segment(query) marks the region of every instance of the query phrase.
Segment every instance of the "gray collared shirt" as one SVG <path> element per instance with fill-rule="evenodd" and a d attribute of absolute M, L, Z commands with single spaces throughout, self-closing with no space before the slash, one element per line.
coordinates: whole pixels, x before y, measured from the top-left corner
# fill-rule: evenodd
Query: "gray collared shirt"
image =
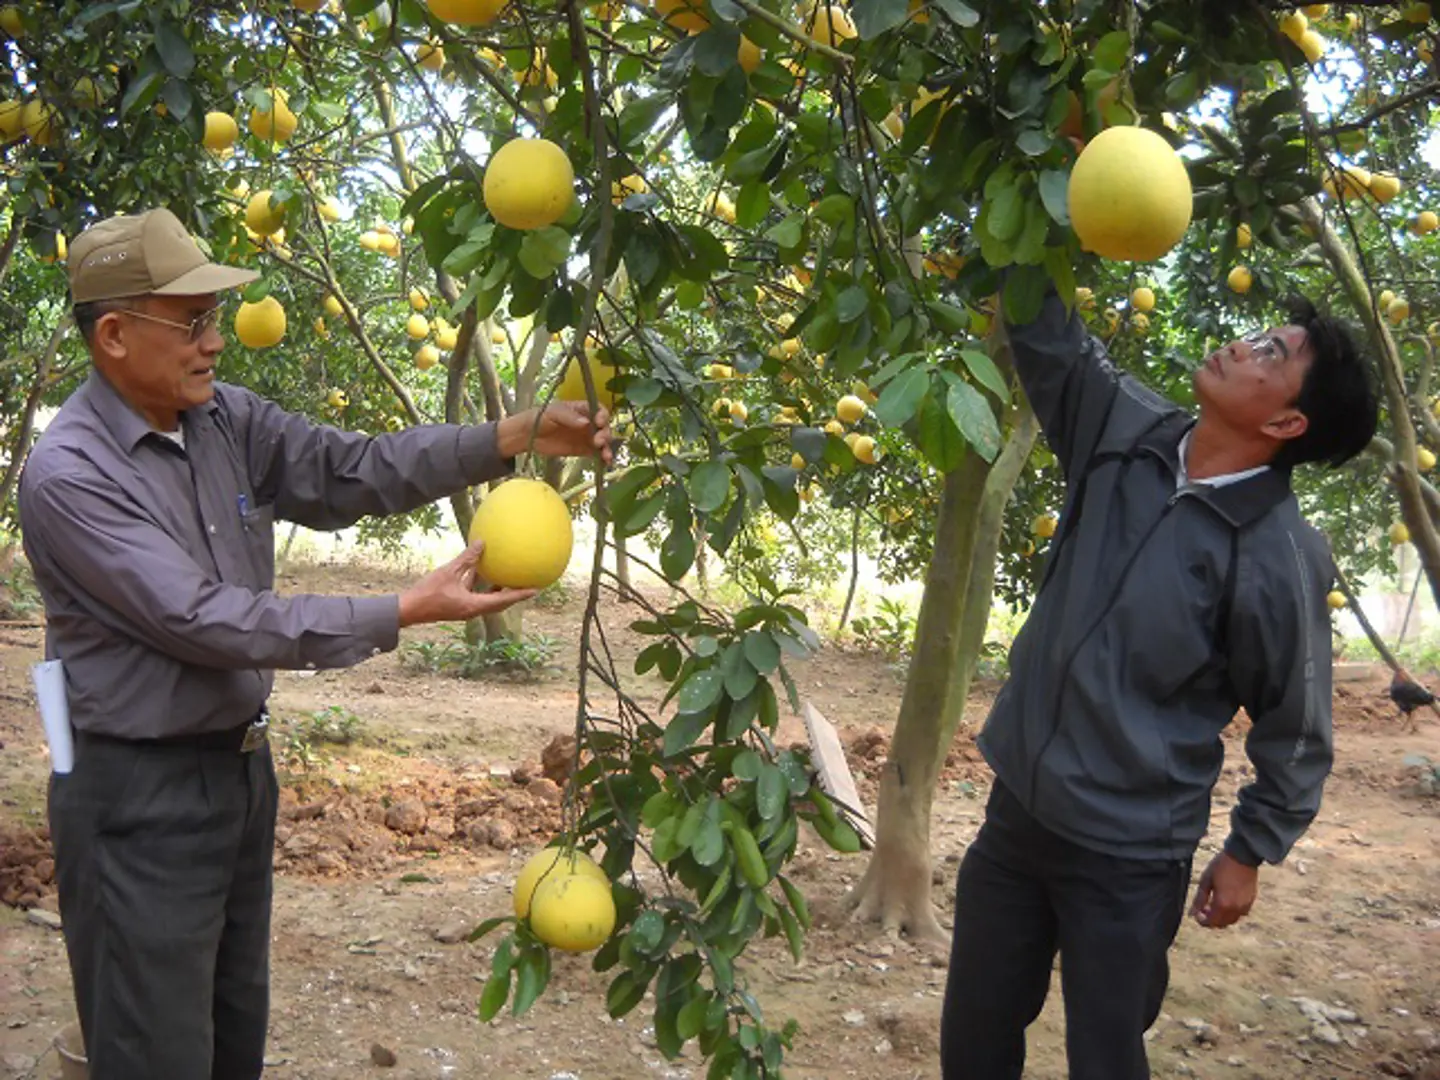
<path fill-rule="evenodd" d="M 93 372 L 35 442 L 18 491 L 24 547 L 46 607 L 48 656 L 64 662 L 72 724 L 78 729 L 127 738 L 170 736 L 236 727 L 255 715 L 271 691 L 274 669 L 348 667 L 398 644 L 398 597 L 280 596 L 274 592 L 274 521 L 281 518 L 320 530 L 347 527 L 363 516 L 405 512 L 506 472 L 510 464 L 498 456 L 494 426 L 431 425 L 374 437 L 314 424 L 240 387 L 216 382 L 213 402 L 181 414 L 184 448 L 151 428 L 98 372 Z"/>

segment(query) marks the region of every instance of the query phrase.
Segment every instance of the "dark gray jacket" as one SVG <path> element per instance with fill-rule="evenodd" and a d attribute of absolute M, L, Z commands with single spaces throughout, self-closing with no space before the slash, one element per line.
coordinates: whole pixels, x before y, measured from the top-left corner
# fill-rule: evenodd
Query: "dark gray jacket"
<path fill-rule="evenodd" d="M 1065 471 L 1069 495 L 1036 602 L 1010 653 L 1011 673 L 977 742 L 998 777 L 1042 824 L 1088 849 L 1137 860 L 1189 858 L 1209 826 L 1210 793 L 1224 760 L 1220 734 L 1242 705 L 1254 723 L 1245 746 L 1256 778 L 1241 790 L 1225 849 L 1248 865 L 1280 861 L 1315 816 L 1332 759 L 1330 622 L 1325 598 L 1335 573 L 1324 537 L 1302 520 L 1286 471 L 1272 469 L 1225 487 L 1177 486 L 1178 445 L 1194 418 L 1113 367 L 1104 348 L 1052 295 L 1035 323 L 1009 328 L 1017 370 L 1052 449 Z"/>

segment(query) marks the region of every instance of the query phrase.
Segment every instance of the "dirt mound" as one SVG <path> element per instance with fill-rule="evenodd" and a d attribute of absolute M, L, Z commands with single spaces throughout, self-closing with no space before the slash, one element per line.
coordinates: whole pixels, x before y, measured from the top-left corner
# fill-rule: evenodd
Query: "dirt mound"
<path fill-rule="evenodd" d="M 847 762 L 855 778 L 857 789 L 866 801 L 872 803 L 877 792 L 882 771 L 889 756 L 891 737 L 882 727 L 873 726 L 850 733 L 844 744 Z M 991 774 L 982 754 L 974 744 L 973 733 L 965 731 L 957 734 L 940 770 L 939 779 L 942 784 L 988 782 Z"/>
<path fill-rule="evenodd" d="M 304 781 L 282 788 L 276 839 L 276 869 L 302 875 L 339 875 L 383 872 L 395 863 L 421 854 L 540 845 L 561 828 L 561 788 L 532 767 L 516 769 L 510 778 L 469 782 L 436 770 L 374 792 L 358 793 L 329 781 Z"/>
<path fill-rule="evenodd" d="M 0 904 L 26 909 L 34 907 L 55 894 L 54 863 L 48 827 L 36 829 L 0 830 Z"/>

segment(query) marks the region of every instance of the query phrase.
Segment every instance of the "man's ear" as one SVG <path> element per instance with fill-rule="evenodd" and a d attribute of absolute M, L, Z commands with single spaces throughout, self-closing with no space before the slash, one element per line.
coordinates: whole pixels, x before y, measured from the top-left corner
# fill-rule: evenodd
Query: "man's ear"
<path fill-rule="evenodd" d="M 1285 441 L 1299 437 L 1308 430 L 1308 417 L 1298 409 L 1291 407 L 1282 410 L 1269 419 L 1261 428 L 1265 433 L 1273 438 Z"/>
<path fill-rule="evenodd" d="M 127 345 L 124 338 L 124 323 L 118 312 L 112 310 L 100 316 L 94 326 L 92 350 L 98 359 L 117 361 L 124 359 L 127 351 Z"/>

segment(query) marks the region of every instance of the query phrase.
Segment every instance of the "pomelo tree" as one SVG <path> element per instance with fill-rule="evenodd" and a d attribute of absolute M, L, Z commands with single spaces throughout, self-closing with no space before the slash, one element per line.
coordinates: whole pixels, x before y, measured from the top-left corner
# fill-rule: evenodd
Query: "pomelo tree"
<path fill-rule="evenodd" d="M 596 851 L 611 886 L 616 921 L 594 964 L 613 973 L 607 1006 L 621 1016 L 654 990 L 657 1042 L 672 1057 L 694 1038 L 715 1075 L 774 1075 L 793 1032 L 750 995 L 735 963 L 757 933 L 781 934 L 799 955 L 809 908 L 785 870 L 805 825 L 840 850 L 858 850 L 858 837 L 813 779 L 804 754 L 776 745 L 781 697 L 799 704 L 786 664 L 818 644 L 794 593 L 751 557 L 768 531 L 802 530 L 816 500 L 849 515 L 856 543 L 863 512 L 926 578 L 924 602 L 879 807 L 877 847 L 852 902 L 859 914 L 922 937 L 942 937 L 930 900 L 929 821 L 938 768 L 958 724 L 995 588 L 1018 604 L 1034 586 L 1060 501 L 1058 478 L 1012 375 L 995 315 L 1026 319 L 1051 285 L 1083 311 L 1123 363 L 1183 393 L 1184 357 L 1270 310 L 1310 224 L 1320 241 L 1313 282 L 1345 280 L 1340 250 L 1371 251 L 1364 233 L 1332 243 L 1315 218 L 1325 165 L 1370 151 L 1332 150 L 1322 129 L 1416 115 L 1434 95 L 1395 82 L 1416 69 L 1417 11 L 1373 7 L 1353 26 L 1312 11 L 1330 46 L 1288 12 L 1191 6 L 880 0 L 808 8 L 772 1 L 499 4 L 469 0 L 65 3 L 23 7 L 5 29 L 13 108 L 1 105 L 13 231 L 39 245 L 114 211 L 167 202 L 223 257 L 264 268 L 246 303 L 281 302 L 288 316 L 281 344 L 229 350 L 230 377 L 321 419 L 372 432 L 429 420 L 495 419 L 557 393 L 620 396 L 627 455 L 615 472 L 546 477 L 587 500 L 598 534 L 582 631 L 576 774 L 567 791 L 565 844 Z M 1110 128 L 1135 125 L 1192 148 L 1193 225 L 1171 264 L 1130 266 L 1087 255 L 1071 228 L 1068 182 L 1080 148 Z M 549 981 L 549 935 L 522 919 L 498 945 L 480 1011 L 526 1010 Z M 1353 51 L 1377 93 L 1320 122 L 1306 112 L 1299 81 Z M 604 559 L 605 547 L 643 533 L 654 543 L 659 573 L 681 590 L 667 607 L 627 589 Z M 609 650 L 597 611 L 619 597 L 649 608 L 635 628 L 654 639 L 625 672 Z M 749 599 L 732 612 L 683 591 L 704 548 L 728 562 Z M 1387 465 L 1415 513 L 1414 439 L 1397 430 Z M 1244 301 L 1229 287 L 1241 225 L 1263 249 Z M 59 268 L 34 265 L 33 277 L 55 331 L 64 307 Z M 1426 405 L 1421 348 L 1396 377 Z M 37 385 L 53 401 L 73 384 L 21 376 L 25 399 Z M 274 338 L 272 305 L 245 338 Z M 468 494 L 451 507 L 462 531 L 475 505 Z"/>

